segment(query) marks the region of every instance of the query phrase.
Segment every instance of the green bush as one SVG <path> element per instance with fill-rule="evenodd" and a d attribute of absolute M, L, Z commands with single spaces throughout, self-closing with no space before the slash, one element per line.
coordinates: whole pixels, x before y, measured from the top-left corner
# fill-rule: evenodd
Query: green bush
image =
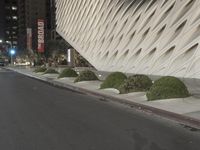
<path fill-rule="evenodd" d="M 84 70 L 86 71 L 82 71 L 75 80 L 74 82 L 87 81 L 98 80 L 98 78 L 95 74 L 95 73 L 89 70 Z"/>
<path fill-rule="evenodd" d="M 52 68 L 48 69 L 43 73 L 46 74 L 58 74 L 58 72 L 54 69 L 50 69 Z"/>
<path fill-rule="evenodd" d="M 146 94 L 149 101 L 153 100 L 162 99 L 179 98 L 184 98 L 190 96 L 189 92 L 188 92 L 187 88 L 182 81 L 175 77 L 167 76 L 168 77 L 163 77 L 156 81 L 155 82 L 148 92 Z"/>
<path fill-rule="evenodd" d="M 68 68 L 66 69 L 64 69 L 60 74 L 58 78 L 71 77 L 76 77 L 79 75 L 75 72 L 77 71 L 72 70 L 74 69 Z"/>
<path fill-rule="evenodd" d="M 114 72 L 110 74 L 101 85 L 101 87 L 99 88 L 103 89 L 108 88 L 112 88 L 119 89 L 120 85 L 122 85 L 127 78 L 127 77 L 124 73 L 118 72 Z"/>
<path fill-rule="evenodd" d="M 140 92 L 149 90 L 152 85 L 152 81 L 148 76 L 142 75 L 135 75 L 128 77 L 128 79 L 126 79 L 124 83 L 121 85 L 119 89 L 121 94 L 123 94 L 133 92 Z"/>
<path fill-rule="evenodd" d="M 44 72 L 48 69 L 44 67 L 40 67 L 38 68 L 37 68 L 33 71 L 36 73 Z"/>

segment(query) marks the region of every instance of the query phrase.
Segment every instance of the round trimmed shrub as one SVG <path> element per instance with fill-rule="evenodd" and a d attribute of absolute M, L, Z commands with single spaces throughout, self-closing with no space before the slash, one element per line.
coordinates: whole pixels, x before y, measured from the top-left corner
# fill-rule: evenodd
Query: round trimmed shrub
<path fill-rule="evenodd" d="M 149 90 L 152 85 L 152 81 L 148 76 L 144 75 L 135 75 L 128 77 L 128 79 L 126 79 L 124 83 L 121 85 L 119 89 L 121 94 L 123 94 L 133 92 L 141 92 Z"/>
<path fill-rule="evenodd" d="M 43 73 L 46 74 L 58 74 L 58 72 L 54 69 L 50 69 L 52 68 L 48 69 Z"/>
<path fill-rule="evenodd" d="M 110 74 L 101 85 L 100 88 L 103 89 L 108 88 L 112 88 L 119 89 L 120 85 L 122 85 L 127 78 L 127 77 L 124 73 L 120 72 L 114 72 Z"/>
<path fill-rule="evenodd" d="M 64 69 L 60 74 L 58 78 L 71 77 L 76 77 L 79 75 L 75 72 L 77 71 L 72 70 L 74 69 L 68 68 L 66 69 Z"/>
<path fill-rule="evenodd" d="M 189 92 L 188 92 L 187 88 L 183 82 L 177 78 L 176 77 L 166 76 L 168 77 L 163 77 L 156 81 L 155 81 L 153 85 L 147 93 L 146 95 L 149 101 L 154 100 L 162 99 L 179 98 L 184 98 L 190 96 Z"/>
<path fill-rule="evenodd" d="M 84 70 L 86 71 L 82 71 L 75 80 L 74 82 L 87 81 L 98 80 L 98 78 L 95 73 L 89 70 Z"/>
<path fill-rule="evenodd" d="M 48 69 L 44 67 L 40 67 L 38 68 L 37 68 L 33 71 L 36 73 L 44 72 Z"/>

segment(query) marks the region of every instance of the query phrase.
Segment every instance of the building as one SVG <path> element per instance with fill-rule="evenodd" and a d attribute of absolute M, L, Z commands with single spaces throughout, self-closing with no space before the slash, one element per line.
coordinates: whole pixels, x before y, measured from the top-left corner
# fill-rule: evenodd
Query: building
<path fill-rule="evenodd" d="M 4 33 L 3 37 L 4 35 L 4 41 L 5 41 L 11 46 L 9 47 L 17 48 L 18 44 L 18 40 L 17 42 L 18 36 L 18 17 L 17 15 L 18 11 L 17 0 L 5 0 L 4 3 L 4 17 L 5 17 L 3 22 L 4 26 L 3 28 L 5 33 Z"/>
<path fill-rule="evenodd" d="M 99 70 L 108 71 L 121 71 L 127 73 L 154 75 L 162 76 L 166 75 L 189 78 L 200 78 L 200 4 L 198 0 L 175 0 L 171 1 L 167 0 L 152 1 L 142 0 L 118 0 L 76 1 L 70 1 L 56 0 L 57 13 L 56 17 L 57 21 L 57 32 L 78 51 L 95 67 Z"/>
<path fill-rule="evenodd" d="M 8 44 L 18 48 L 18 51 L 26 51 L 28 50 L 33 52 L 37 52 L 39 51 L 43 53 L 45 48 L 45 44 L 47 40 L 56 39 L 60 39 L 60 37 L 57 33 L 56 31 L 55 16 L 55 0 L 42 0 L 44 1 L 36 0 L 4 0 L 0 2 L 0 7 L 3 9 L 0 9 L 0 17 L 3 19 L 0 19 L 0 39 L 4 39 Z M 38 49 L 39 46 L 43 46 L 39 48 Z"/>
<path fill-rule="evenodd" d="M 27 43 L 27 39 L 26 34 L 27 36 L 26 27 L 27 29 L 26 25 L 26 21 L 25 8 L 25 0 L 18 0 L 18 9 L 19 7 L 18 14 L 18 44 L 19 42 L 18 46 L 19 50 L 23 51 L 24 50 L 26 49 Z"/>
<path fill-rule="evenodd" d="M 55 0 L 47 0 L 46 3 L 47 9 L 46 7 L 47 11 L 46 10 L 47 14 L 46 12 L 47 24 L 47 29 L 48 35 L 47 33 L 47 38 L 51 40 L 52 39 L 56 39 L 57 33 L 56 34 L 56 29 L 55 14 L 56 9 L 55 6 Z"/>
<path fill-rule="evenodd" d="M 19 24 L 19 39 L 18 37 L 19 49 L 22 50 L 26 50 L 28 49 L 34 51 L 38 51 L 39 42 L 42 41 L 43 43 L 44 44 L 46 29 L 46 1 L 36 0 L 18 0 L 19 12 L 18 14 L 19 18 L 18 20 Z M 39 25 L 42 25 L 40 28 Z M 39 35 L 39 34 L 43 34 L 44 35 Z M 41 39 L 42 36 L 42 40 Z"/>
<path fill-rule="evenodd" d="M 5 2 L 4 1 L 0 1 L 0 40 L 3 40 L 4 39 L 5 31 L 4 33 L 5 21 L 5 10 L 4 12 L 5 6 Z"/>

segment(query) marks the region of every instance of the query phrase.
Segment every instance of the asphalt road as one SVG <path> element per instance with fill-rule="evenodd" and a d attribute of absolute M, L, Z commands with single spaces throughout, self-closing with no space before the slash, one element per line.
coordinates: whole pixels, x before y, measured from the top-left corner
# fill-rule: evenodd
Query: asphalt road
<path fill-rule="evenodd" d="M 176 123 L 134 110 L 131 107 L 116 103 L 99 99 L 94 97 L 58 88 L 13 72 L 12 71 L 0 70 L 0 146 L 0 150 L 200 150 L 200 131 L 194 129 L 186 128 Z"/>

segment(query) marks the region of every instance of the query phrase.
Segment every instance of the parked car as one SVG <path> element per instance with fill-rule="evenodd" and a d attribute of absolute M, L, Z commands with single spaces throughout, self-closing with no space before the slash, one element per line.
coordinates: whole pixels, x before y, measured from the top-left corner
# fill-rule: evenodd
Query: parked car
<path fill-rule="evenodd" d="M 5 66 L 5 63 L 4 59 L 0 59 L 0 66 Z"/>

